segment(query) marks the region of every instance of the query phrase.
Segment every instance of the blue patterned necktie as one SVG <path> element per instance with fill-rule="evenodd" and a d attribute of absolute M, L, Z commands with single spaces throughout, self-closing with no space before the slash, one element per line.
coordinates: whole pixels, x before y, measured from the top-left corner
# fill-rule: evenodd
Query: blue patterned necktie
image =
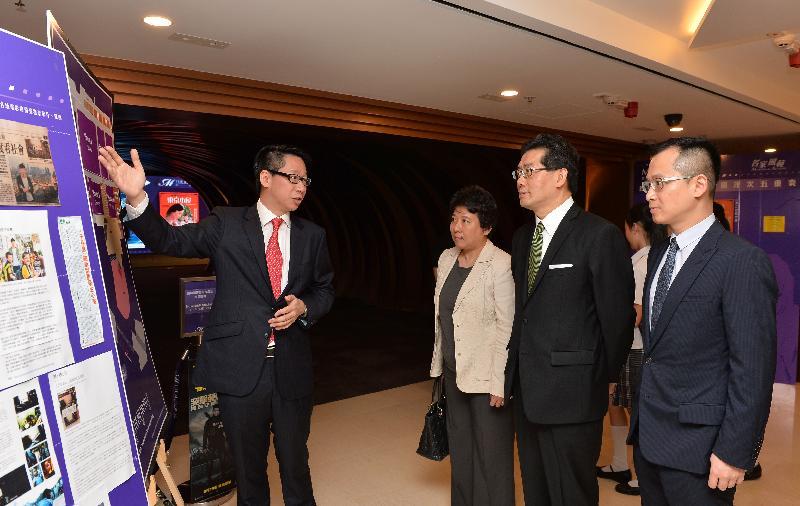
<path fill-rule="evenodd" d="M 651 310 L 651 330 L 655 328 L 659 317 L 671 283 L 672 275 L 675 265 L 676 255 L 679 248 L 675 237 L 670 238 L 670 244 L 664 264 L 659 274 Z"/>

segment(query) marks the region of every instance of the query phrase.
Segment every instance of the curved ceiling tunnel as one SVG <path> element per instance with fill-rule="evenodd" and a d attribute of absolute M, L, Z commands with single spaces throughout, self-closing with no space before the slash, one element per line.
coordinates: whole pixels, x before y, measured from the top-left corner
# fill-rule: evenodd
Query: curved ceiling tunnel
<path fill-rule="evenodd" d="M 457 189 L 468 184 L 479 184 L 491 192 L 498 201 L 499 219 L 491 238 L 508 251 L 513 231 L 529 216 L 518 206 L 511 170 L 519 160 L 517 150 L 454 143 L 216 115 L 117 105 L 115 109 L 115 144 L 126 159 L 131 148 L 137 148 L 148 174 L 180 176 L 194 186 L 212 209 L 215 205 L 252 205 L 257 196 L 252 167 L 253 156 L 262 145 L 275 143 L 299 145 L 311 154 L 313 161 L 310 173 L 313 183 L 298 213 L 326 228 L 335 274 L 337 296 L 358 299 L 368 304 L 401 309 L 428 310 L 433 286 L 432 267 L 442 248 L 449 246 L 448 201 Z"/>

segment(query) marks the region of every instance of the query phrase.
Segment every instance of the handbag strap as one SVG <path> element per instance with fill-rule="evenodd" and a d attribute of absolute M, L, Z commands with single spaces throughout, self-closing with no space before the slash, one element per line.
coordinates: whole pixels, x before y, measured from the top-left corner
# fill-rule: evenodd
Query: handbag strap
<path fill-rule="evenodd" d="M 431 404 L 432 404 L 444 398 L 445 398 L 444 385 L 443 374 L 435 378 L 432 393 L 432 397 Z"/>

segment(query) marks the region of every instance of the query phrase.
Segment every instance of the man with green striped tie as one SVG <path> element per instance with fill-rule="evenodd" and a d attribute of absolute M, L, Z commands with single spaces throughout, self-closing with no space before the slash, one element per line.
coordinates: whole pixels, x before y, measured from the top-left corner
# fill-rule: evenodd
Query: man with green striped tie
<path fill-rule="evenodd" d="M 521 206 L 533 212 L 534 220 L 517 230 L 512 243 L 512 269 L 516 287 L 516 307 L 506 370 L 506 399 L 512 396 L 525 502 L 530 505 L 577 506 L 598 504 L 598 487 L 595 466 L 600 453 L 604 415 L 607 409 L 609 383 L 616 382 L 633 339 L 634 311 L 634 282 L 628 247 L 621 230 L 606 220 L 584 211 L 574 203 L 572 196 L 578 185 L 578 154 L 563 137 L 553 134 L 540 134 L 522 147 L 520 164 L 513 172 Z"/>

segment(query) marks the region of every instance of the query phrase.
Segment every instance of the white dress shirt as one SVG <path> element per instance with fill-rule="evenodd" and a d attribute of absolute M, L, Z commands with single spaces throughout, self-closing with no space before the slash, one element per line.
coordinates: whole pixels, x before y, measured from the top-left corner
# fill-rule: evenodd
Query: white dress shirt
<path fill-rule="evenodd" d="M 574 203 L 573 199 L 570 195 L 564 202 L 554 209 L 543 218 L 536 217 L 536 224 L 543 222 L 544 229 L 543 231 L 542 260 L 559 225 L 567 213 Z"/>
<path fill-rule="evenodd" d="M 287 213 L 281 216 L 283 222 L 278 233 L 278 242 L 281 252 L 283 261 L 281 277 L 281 284 L 280 291 L 283 292 L 288 284 L 288 276 L 290 261 L 290 237 L 291 221 L 290 214 Z M 273 226 L 271 222 L 276 216 L 264 206 L 259 199 L 256 204 L 257 211 L 263 234 L 266 254 L 266 247 L 272 234 Z M 146 193 L 144 198 L 137 207 L 126 202 L 126 216 L 125 221 L 132 220 L 140 216 L 145 210 L 149 203 L 149 198 Z"/>
<path fill-rule="evenodd" d="M 641 306 L 643 302 L 643 293 L 647 269 L 647 264 L 650 247 L 649 245 L 642 248 L 632 255 L 631 259 L 633 268 L 635 286 L 634 303 Z M 643 340 L 639 329 L 636 325 L 634 328 L 634 339 L 630 349 L 638 350 L 643 349 Z"/>
<path fill-rule="evenodd" d="M 278 243 L 281 253 L 283 262 L 282 267 L 280 292 L 283 292 L 287 286 L 290 261 L 290 237 L 291 221 L 289 212 L 279 217 L 283 219 L 283 221 L 278 232 Z M 256 206 L 264 238 L 265 249 L 273 232 L 273 226 L 271 222 L 276 216 L 258 199 Z"/>
<path fill-rule="evenodd" d="M 703 220 L 678 235 L 672 234 L 670 238 L 675 238 L 678 245 L 678 249 L 675 260 L 675 264 L 670 281 L 670 286 L 700 240 L 710 228 L 716 220 L 713 213 Z M 651 310 L 660 273 L 668 254 L 665 252 L 652 279 L 651 286 L 649 292 L 649 306 Z"/>

